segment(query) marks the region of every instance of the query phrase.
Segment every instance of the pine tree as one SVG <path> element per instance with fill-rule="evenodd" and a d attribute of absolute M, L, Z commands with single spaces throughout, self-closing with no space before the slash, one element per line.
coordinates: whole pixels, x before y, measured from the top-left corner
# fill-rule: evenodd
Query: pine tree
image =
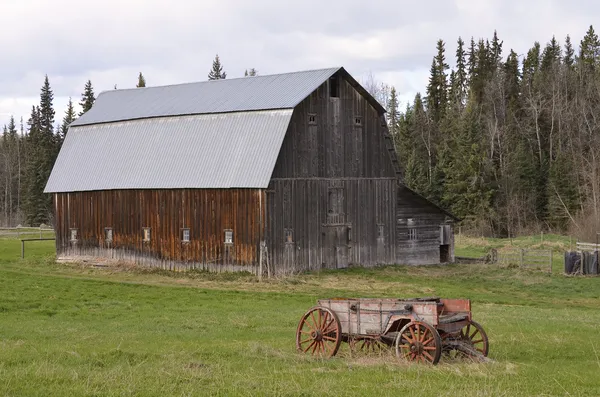
<path fill-rule="evenodd" d="M 574 63 L 575 62 L 574 55 L 574 50 L 572 44 L 571 39 L 569 35 L 567 35 L 565 40 L 564 51 L 563 63 L 568 66 L 571 67 Z"/>
<path fill-rule="evenodd" d="M 497 31 L 494 31 L 494 33 L 491 48 L 491 63 L 494 69 L 498 67 L 502 59 L 502 49 L 503 41 L 500 41 L 497 34 Z"/>
<path fill-rule="evenodd" d="M 138 78 L 138 82 L 136 86 L 136 88 L 141 88 L 146 87 L 146 82 L 144 77 L 142 73 L 143 72 L 140 72 Z"/>
<path fill-rule="evenodd" d="M 395 87 L 392 87 L 390 93 L 387 109 L 388 119 L 388 128 L 391 135 L 396 139 L 399 127 L 399 106 L 397 94 Z"/>
<path fill-rule="evenodd" d="M 457 42 L 456 59 L 455 84 L 456 98 L 451 98 L 458 102 L 456 103 L 464 104 L 467 95 L 468 79 L 468 73 L 466 61 L 466 53 L 464 47 L 464 42 L 460 36 Z"/>
<path fill-rule="evenodd" d="M 245 72 L 244 77 L 253 77 L 258 75 L 258 71 L 254 68 L 250 68 L 252 69 L 246 69 Z"/>
<path fill-rule="evenodd" d="M 80 116 L 91 109 L 95 101 L 95 97 L 94 92 L 92 85 L 91 80 L 88 80 L 85 85 L 80 104 L 82 110 L 79 115 Z"/>
<path fill-rule="evenodd" d="M 541 70 L 544 72 L 549 72 L 549 68 L 550 69 L 560 63 L 561 57 L 562 55 L 560 46 L 555 37 L 553 36 L 551 41 L 547 44 L 542 54 L 541 61 Z"/>
<path fill-rule="evenodd" d="M 62 124 L 59 131 L 59 136 L 61 144 L 64 140 L 67 134 L 69 125 L 76 119 L 73 103 L 71 98 L 70 98 L 67 106 L 67 110 L 65 111 L 65 115 L 63 119 Z"/>
<path fill-rule="evenodd" d="M 584 70 L 595 70 L 597 66 L 600 61 L 600 41 L 597 34 L 596 34 L 592 25 L 591 24 L 586 34 L 582 40 L 580 45 L 580 49 L 579 60 Z"/>
<path fill-rule="evenodd" d="M 437 55 L 434 57 L 430 71 L 429 83 L 427 87 L 427 109 L 432 118 L 435 122 L 439 122 L 442 118 L 446 109 L 448 101 L 448 92 L 447 71 L 449 67 L 445 59 L 445 45 L 442 40 L 438 40 L 437 45 Z"/>
<path fill-rule="evenodd" d="M 226 72 L 224 71 L 219 58 L 218 53 L 215 57 L 214 62 L 213 60 L 212 68 L 208 75 L 208 80 L 212 80 L 225 79 L 226 77 Z"/>

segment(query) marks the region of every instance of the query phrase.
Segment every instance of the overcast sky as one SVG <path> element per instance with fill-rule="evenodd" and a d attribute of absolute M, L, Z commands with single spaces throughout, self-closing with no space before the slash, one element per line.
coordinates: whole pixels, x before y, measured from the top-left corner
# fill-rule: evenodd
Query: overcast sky
<path fill-rule="evenodd" d="M 306 0 L 295 2 L 280 0 L 222 0 L 216 1 L 196 0 L 0 0 L 2 31 L 0 35 L 0 125 L 5 124 L 10 115 L 27 120 L 32 105 L 38 103 L 44 75 L 48 74 L 54 92 L 57 121 L 62 119 L 69 95 L 78 103 L 86 80 L 91 79 L 96 92 L 110 89 L 135 87 L 139 71 L 143 72 L 148 86 L 206 80 L 214 55 L 218 53 L 229 78 L 242 76 L 245 69 L 255 67 L 262 75 L 342 65 L 361 82 L 371 73 L 378 80 L 395 86 L 404 100 L 424 90 L 436 42 L 441 37 L 447 44 L 447 59 L 453 64 L 456 39 L 461 36 L 468 42 L 470 38 L 491 38 L 495 28 L 504 44 L 504 55 L 512 48 L 522 55 L 536 40 L 544 44 L 555 35 L 562 44 L 567 33 L 577 45 L 590 24 L 600 20 L 600 2 L 592 0 L 408 0 Z"/>

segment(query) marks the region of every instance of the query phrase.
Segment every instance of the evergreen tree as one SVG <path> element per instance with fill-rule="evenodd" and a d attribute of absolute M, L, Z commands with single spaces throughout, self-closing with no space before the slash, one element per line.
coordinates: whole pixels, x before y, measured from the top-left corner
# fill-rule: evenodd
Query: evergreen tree
<path fill-rule="evenodd" d="M 456 101 L 457 103 L 464 104 L 467 95 L 468 81 L 468 73 L 466 61 L 466 53 L 464 47 L 464 42 L 460 36 L 457 42 L 456 59 L 456 70 L 454 78 L 455 80 L 454 84 L 455 86 L 456 97 L 451 99 Z"/>
<path fill-rule="evenodd" d="M 217 54 L 212 64 L 212 68 L 209 73 L 208 76 L 208 80 L 212 80 L 225 79 L 226 77 L 226 72 L 224 71 L 219 58 L 218 54 Z"/>
<path fill-rule="evenodd" d="M 554 67 L 560 62 L 562 54 L 560 46 L 555 37 L 553 36 L 551 41 L 547 45 L 544 50 L 542 54 L 541 65 L 541 71 L 548 72 L 550 68 Z"/>
<path fill-rule="evenodd" d="M 254 68 L 250 68 L 252 69 L 246 69 L 245 72 L 244 77 L 253 77 L 258 75 L 258 71 Z"/>
<path fill-rule="evenodd" d="M 445 112 L 448 101 L 448 92 L 447 71 L 449 67 L 445 59 L 445 45 L 442 40 L 438 40 L 437 45 L 437 55 L 434 57 L 430 71 L 429 83 L 427 87 L 427 109 L 432 118 L 435 122 L 439 122 L 442 118 Z"/>
<path fill-rule="evenodd" d="M 499 40 L 496 30 L 494 33 L 491 48 L 491 63 L 494 69 L 498 67 L 502 59 L 502 49 L 503 41 Z"/>
<path fill-rule="evenodd" d="M 564 45 L 565 50 L 563 59 L 563 63 L 569 67 L 571 67 L 574 63 L 575 59 L 574 58 L 574 50 L 572 45 L 570 36 L 568 35 L 567 34 L 565 41 L 565 47 Z"/>
<path fill-rule="evenodd" d="M 94 92 L 92 85 L 91 80 L 88 80 L 85 85 L 80 104 L 82 110 L 79 115 L 80 116 L 86 112 L 91 109 L 95 101 L 95 97 Z"/>
<path fill-rule="evenodd" d="M 395 87 L 392 87 L 390 93 L 387 112 L 388 116 L 388 126 L 390 134 L 397 140 L 397 135 L 399 127 L 399 106 L 398 99 Z"/>
<path fill-rule="evenodd" d="M 144 77 L 142 73 L 140 71 L 138 78 L 138 84 L 137 82 L 136 88 L 141 88 L 146 87 L 146 82 Z"/>
<path fill-rule="evenodd" d="M 69 125 L 74 121 L 75 121 L 76 117 L 74 108 L 73 103 L 71 98 L 70 98 L 67 106 L 67 110 L 65 111 L 65 115 L 63 119 L 62 124 L 59 131 L 59 136 L 61 145 L 64 140 L 67 134 Z"/>
<path fill-rule="evenodd" d="M 597 66 L 600 61 L 600 41 L 597 34 L 595 32 L 593 26 L 590 26 L 586 34 L 582 40 L 580 45 L 580 49 L 579 60 L 582 66 L 583 70 L 595 70 Z"/>

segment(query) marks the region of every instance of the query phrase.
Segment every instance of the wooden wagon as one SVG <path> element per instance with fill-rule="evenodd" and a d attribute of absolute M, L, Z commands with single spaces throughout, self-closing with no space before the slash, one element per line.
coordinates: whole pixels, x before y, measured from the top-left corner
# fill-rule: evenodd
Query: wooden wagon
<path fill-rule="evenodd" d="M 437 364 L 443 352 L 454 352 L 467 357 L 487 357 L 489 349 L 488 337 L 480 324 L 472 320 L 471 303 L 469 299 L 449 299 L 431 298 L 397 299 L 361 298 L 357 299 L 336 298 L 319 300 L 317 305 L 303 315 L 298 326 L 296 336 L 296 346 L 300 352 L 322 357 L 332 357 L 338 352 L 341 342 L 349 343 L 352 350 L 374 351 L 393 346 L 398 357 L 410 361 Z"/>

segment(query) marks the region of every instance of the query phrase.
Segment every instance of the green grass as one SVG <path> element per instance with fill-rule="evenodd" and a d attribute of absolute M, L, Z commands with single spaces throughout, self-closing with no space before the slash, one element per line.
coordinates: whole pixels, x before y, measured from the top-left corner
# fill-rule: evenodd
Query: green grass
<path fill-rule="evenodd" d="M 600 278 L 564 276 L 557 271 L 552 274 L 488 265 L 463 265 L 410 267 L 404 266 L 317 273 L 259 283 L 254 276 L 242 274 L 219 275 L 200 273 L 182 274 L 122 267 L 98 269 L 80 265 L 57 265 L 52 259 L 53 241 L 29 243 L 26 260 L 20 260 L 20 242 L 14 239 L 0 240 L 0 395 L 156 395 L 328 395 L 509 396 L 600 396 Z M 435 367 L 401 363 L 391 354 L 380 357 L 351 356 L 345 347 L 333 360 L 318 360 L 298 355 L 293 344 L 298 318 L 320 298 L 336 296 L 407 297 L 432 295 L 473 298 L 474 318 L 483 324 L 490 338 L 492 363 L 444 362 Z M 507 244 L 499 240 L 489 240 L 486 245 Z M 523 246 L 537 244 L 523 239 Z"/>

